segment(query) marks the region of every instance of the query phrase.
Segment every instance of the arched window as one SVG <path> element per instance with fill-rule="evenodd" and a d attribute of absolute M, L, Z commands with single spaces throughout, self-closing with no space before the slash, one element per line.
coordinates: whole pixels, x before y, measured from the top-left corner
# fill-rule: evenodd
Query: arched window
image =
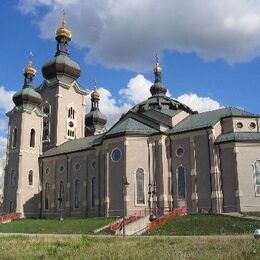
<path fill-rule="evenodd" d="M 75 119 L 75 111 L 71 106 L 68 110 L 68 118 L 73 119 Z"/>
<path fill-rule="evenodd" d="M 257 160 L 255 163 L 255 185 L 256 195 L 260 195 L 260 160 Z"/>
<path fill-rule="evenodd" d="M 31 129 L 30 136 L 30 147 L 35 147 L 35 130 L 33 129 Z"/>
<path fill-rule="evenodd" d="M 45 115 L 45 117 L 43 119 L 43 134 L 42 138 L 44 142 L 49 141 L 50 133 L 50 104 L 46 102 L 43 107 L 43 112 Z"/>
<path fill-rule="evenodd" d="M 16 126 L 13 130 L 12 137 L 12 142 L 11 146 L 12 148 L 16 148 L 17 146 L 17 129 Z"/>
<path fill-rule="evenodd" d="M 28 176 L 28 184 L 29 186 L 33 186 L 33 172 L 34 171 L 30 170 Z"/>
<path fill-rule="evenodd" d="M 140 168 L 138 168 L 136 172 L 136 204 L 143 204 L 145 203 L 144 188 L 144 170 Z"/>
<path fill-rule="evenodd" d="M 186 195 L 185 197 L 186 192 L 185 177 L 185 170 L 183 166 L 179 166 L 177 170 L 178 187 L 178 199 L 185 199 Z"/>
<path fill-rule="evenodd" d="M 44 206 L 45 210 L 48 210 L 49 208 L 49 197 L 50 189 L 50 185 L 51 184 L 47 183 L 46 182 L 45 187 L 44 194 L 45 192 L 44 201 Z"/>
<path fill-rule="evenodd" d="M 96 195 L 96 177 L 93 177 L 91 183 L 91 205 L 93 209 L 95 207 Z"/>
<path fill-rule="evenodd" d="M 14 170 L 11 170 L 10 175 L 10 184 L 11 186 L 15 185 L 15 174 Z"/>
<path fill-rule="evenodd" d="M 13 205 L 13 201 L 10 201 L 9 204 L 9 213 L 12 213 L 14 209 Z"/>
<path fill-rule="evenodd" d="M 60 181 L 59 190 L 59 199 L 58 197 L 59 203 L 59 208 L 63 208 L 64 202 L 64 196 L 65 192 L 64 183 L 63 181 Z"/>
<path fill-rule="evenodd" d="M 79 208 L 80 206 L 80 182 L 77 178 L 75 181 L 75 193 L 74 195 L 75 199 L 74 203 L 75 202 L 74 206 L 75 208 Z"/>

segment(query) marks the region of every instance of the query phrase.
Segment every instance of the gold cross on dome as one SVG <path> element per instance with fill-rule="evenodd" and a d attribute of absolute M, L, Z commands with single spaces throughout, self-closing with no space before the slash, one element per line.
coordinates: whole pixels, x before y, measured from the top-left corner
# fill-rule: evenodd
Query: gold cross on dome
<path fill-rule="evenodd" d="M 156 63 L 156 65 L 159 65 L 159 54 L 157 52 L 155 55 Z"/>

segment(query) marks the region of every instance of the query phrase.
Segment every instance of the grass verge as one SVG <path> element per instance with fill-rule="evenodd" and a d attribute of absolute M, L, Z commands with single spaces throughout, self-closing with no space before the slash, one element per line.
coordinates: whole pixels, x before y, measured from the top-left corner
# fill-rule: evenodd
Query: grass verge
<path fill-rule="evenodd" d="M 0 250 L 2 259 L 85 259 L 132 259 L 139 260 L 166 259 L 259 259 L 260 247 L 260 240 L 256 240 L 250 236 L 210 237 L 202 237 L 198 240 L 191 237 L 181 238 L 147 237 L 129 238 L 123 239 L 111 237 L 112 238 L 91 237 L 85 236 L 81 238 L 68 238 L 64 239 L 44 238 L 12 237 L 0 237 Z"/>
<path fill-rule="evenodd" d="M 177 217 L 172 219 L 164 224 L 153 231 L 148 232 L 148 234 L 153 235 L 193 235 L 197 236 L 204 235 L 217 235 L 252 234 L 256 228 L 260 228 L 260 221 L 249 220 L 228 216 L 209 214 L 192 214 L 187 216 Z"/>
<path fill-rule="evenodd" d="M 90 218 L 86 219 L 66 219 L 62 221 L 55 219 L 50 220 L 44 219 L 29 219 L 14 221 L 10 223 L 0 225 L 0 233 L 28 233 L 51 234 L 90 234 L 94 230 L 98 228 L 106 225 L 110 223 L 116 219 L 113 218 Z"/>

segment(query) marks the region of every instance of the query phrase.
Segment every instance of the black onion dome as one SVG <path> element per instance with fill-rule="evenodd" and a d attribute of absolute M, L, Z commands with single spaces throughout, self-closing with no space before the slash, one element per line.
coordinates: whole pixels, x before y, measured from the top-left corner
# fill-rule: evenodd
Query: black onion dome
<path fill-rule="evenodd" d="M 59 53 L 61 54 L 56 55 L 53 59 L 43 65 L 42 70 L 42 71 L 44 78 L 48 80 L 53 78 L 57 76 L 58 75 L 65 75 L 70 77 L 74 79 L 75 80 L 79 78 L 81 73 L 81 70 L 79 64 L 71 59 L 68 55 L 64 53 Z"/>
<path fill-rule="evenodd" d="M 13 95 L 13 102 L 14 102 L 16 106 L 20 106 L 24 104 L 25 103 L 29 103 L 37 105 L 39 105 L 42 103 L 42 99 L 41 95 L 32 88 L 29 88 L 27 87 L 18 92 Z"/>
<path fill-rule="evenodd" d="M 107 117 L 97 109 L 98 110 L 93 110 L 86 114 L 85 118 L 85 122 L 86 126 L 94 125 L 98 127 L 99 125 L 103 129 L 107 121 Z"/>

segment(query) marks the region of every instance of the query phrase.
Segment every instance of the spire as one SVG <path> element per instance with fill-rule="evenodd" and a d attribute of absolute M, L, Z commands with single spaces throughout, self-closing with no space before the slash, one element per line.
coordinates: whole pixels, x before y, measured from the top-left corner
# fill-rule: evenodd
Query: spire
<path fill-rule="evenodd" d="M 100 95 L 97 89 L 97 82 L 98 81 L 94 80 L 94 86 L 93 91 L 91 94 L 91 110 L 85 117 L 85 134 L 86 136 L 100 134 L 105 132 L 106 130 L 105 126 L 107 121 L 107 119 L 105 115 L 100 112 L 99 107 Z"/>
<path fill-rule="evenodd" d="M 166 92 L 167 92 L 167 88 L 162 84 L 161 78 L 161 74 L 162 70 L 159 63 L 159 55 L 157 54 L 155 55 L 156 63 L 154 70 L 154 73 L 155 77 L 154 84 L 151 86 L 150 91 L 153 97 L 154 96 L 165 96 Z"/>
<path fill-rule="evenodd" d="M 27 64 L 25 68 L 24 69 L 24 75 L 25 79 L 24 80 L 24 84 L 23 88 L 32 87 L 32 84 L 33 78 L 36 74 L 36 70 L 33 66 L 32 61 L 33 54 L 30 50 L 29 53 L 29 59 Z"/>
<path fill-rule="evenodd" d="M 67 25 L 66 18 L 66 12 L 67 11 L 63 10 L 63 17 L 61 25 L 56 31 L 57 49 L 56 55 L 58 55 L 61 53 L 65 53 L 63 54 L 69 55 L 68 48 L 68 44 L 71 39 L 72 34 L 70 30 L 67 28 L 66 23 Z"/>
<path fill-rule="evenodd" d="M 159 56 L 158 52 L 155 56 L 156 61 L 156 65 L 154 69 L 155 78 L 155 82 L 161 82 L 161 72 L 162 70 L 159 63 Z"/>

